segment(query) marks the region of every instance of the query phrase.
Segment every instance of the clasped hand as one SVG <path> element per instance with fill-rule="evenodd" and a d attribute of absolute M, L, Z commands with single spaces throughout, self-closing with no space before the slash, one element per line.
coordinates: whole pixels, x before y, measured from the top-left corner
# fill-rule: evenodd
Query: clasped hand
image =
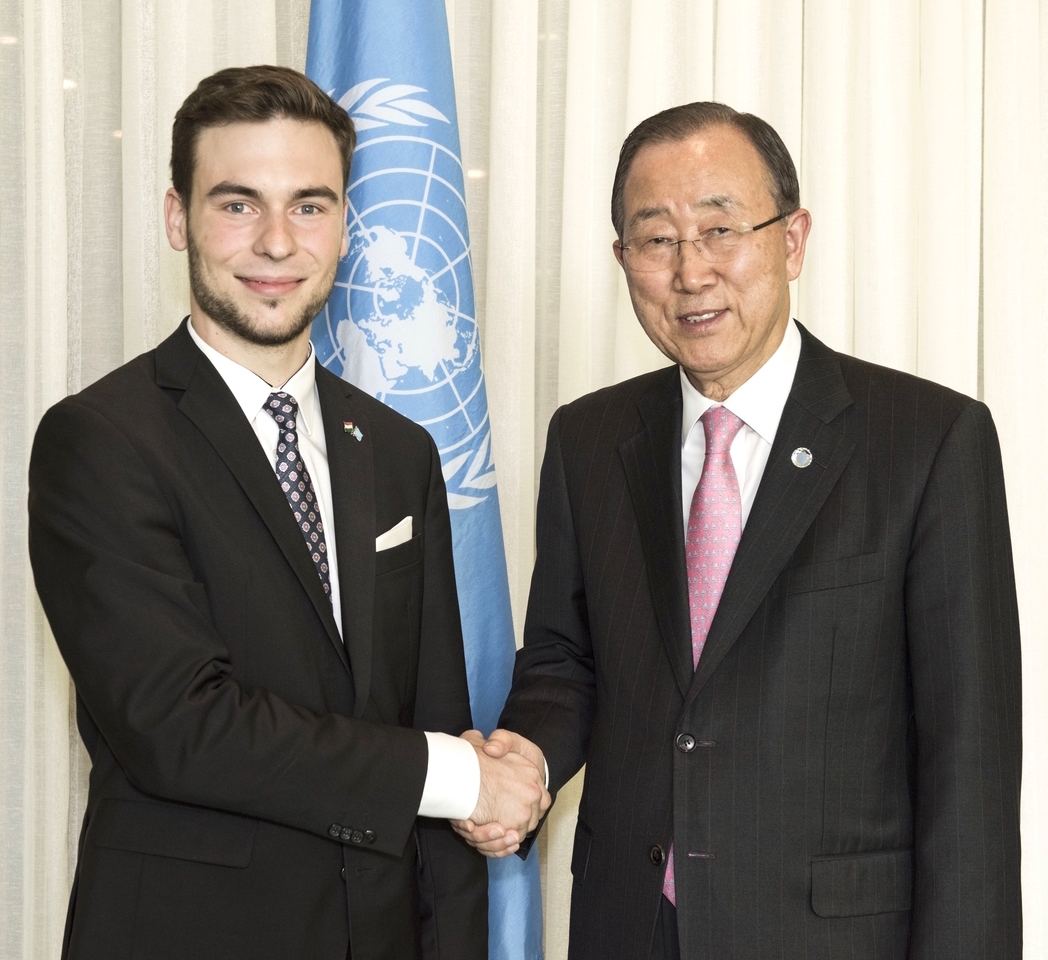
<path fill-rule="evenodd" d="M 501 729 L 495 731 L 487 741 L 479 731 L 471 730 L 461 735 L 477 750 L 481 776 L 480 793 L 476 807 L 469 820 L 451 820 L 454 830 L 480 852 L 489 857 L 504 857 L 517 851 L 523 838 L 535 828 L 552 802 L 545 785 L 545 766 L 542 750 L 522 736 Z"/>

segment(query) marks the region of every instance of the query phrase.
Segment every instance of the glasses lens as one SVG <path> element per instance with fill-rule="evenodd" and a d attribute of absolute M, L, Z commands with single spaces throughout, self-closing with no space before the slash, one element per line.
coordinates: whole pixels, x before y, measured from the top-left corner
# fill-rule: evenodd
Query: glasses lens
<path fill-rule="evenodd" d="M 754 230 L 743 224 L 743 229 L 727 225 L 718 225 L 701 229 L 696 237 L 678 241 L 671 238 L 659 237 L 637 238 L 623 248 L 626 262 L 634 271 L 655 271 L 675 268 L 679 259 L 686 252 L 679 249 L 688 243 L 708 262 L 728 262 L 738 255 L 740 246 Z"/>
<path fill-rule="evenodd" d="M 716 227 L 702 232 L 699 245 L 707 260 L 715 262 L 720 262 L 732 259 L 736 254 L 743 235 L 738 230 L 728 227 Z"/>
<path fill-rule="evenodd" d="M 627 251 L 627 262 L 636 270 L 648 271 L 664 269 L 673 265 L 677 258 L 677 243 L 661 236 L 652 238 L 639 238 L 630 245 Z"/>

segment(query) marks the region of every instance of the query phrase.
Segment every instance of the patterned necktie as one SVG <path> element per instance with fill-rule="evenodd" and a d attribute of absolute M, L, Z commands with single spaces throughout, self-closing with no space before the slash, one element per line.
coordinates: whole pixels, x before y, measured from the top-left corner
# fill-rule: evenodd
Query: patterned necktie
<path fill-rule="evenodd" d="M 312 483 L 299 450 L 297 432 L 298 405 L 296 399 L 285 391 L 271 393 L 264 408 L 277 424 L 280 436 L 277 448 L 276 474 L 297 522 L 320 578 L 325 593 L 331 600 L 331 590 L 324 529 Z"/>
<path fill-rule="evenodd" d="M 686 557 L 691 625 L 693 665 L 696 669 L 741 536 L 741 499 L 738 481 L 730 456 L 730 445 L 743 424 L 742 420 L 721 405 L 708 409 L 701 419 L 705 433 L 706 451 L 701 475 L 692 498 L 687 531 Z M 674 855 L 672 845 L 667 860 L 663 894 L 676 905 Z"/>

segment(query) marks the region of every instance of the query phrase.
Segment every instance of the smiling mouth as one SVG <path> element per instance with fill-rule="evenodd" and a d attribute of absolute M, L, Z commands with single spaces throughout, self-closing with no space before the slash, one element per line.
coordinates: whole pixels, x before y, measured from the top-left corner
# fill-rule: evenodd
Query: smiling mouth
<path fill-rule="evenodd" d="M 297 287 L 302 281 L 298 278 L 279 277 L 272 278 L 238 277 L 240 281 L 253 291 L 267 297 L 278 297 L 289 293 Z"/>
<path fill-rule="evenodd" d="M 720 316 L 725 312 L 723 309 L 687 314 L 678 316 L 678 321 L 691 325 L 698 325 L 706 323 L 715 319 Z"/>

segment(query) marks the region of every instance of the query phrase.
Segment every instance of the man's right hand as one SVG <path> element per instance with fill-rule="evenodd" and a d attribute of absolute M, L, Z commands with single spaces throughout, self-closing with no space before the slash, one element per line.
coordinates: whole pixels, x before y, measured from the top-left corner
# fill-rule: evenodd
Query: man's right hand
<path fill-rule="evenodd" d="M 476 749 L 481 773 L 480 793 L 476 807 L 469 820 L 452 821 L 454 830 L 487 857 L 503 857 L 516 852 L 522 839 L 535 829 L 552 801 L 545 787 L 545 764 L 541 750 L 524 737 L 498 729 L 487 742 L 478 731 L 469 731 L 462 735 Z"/>

